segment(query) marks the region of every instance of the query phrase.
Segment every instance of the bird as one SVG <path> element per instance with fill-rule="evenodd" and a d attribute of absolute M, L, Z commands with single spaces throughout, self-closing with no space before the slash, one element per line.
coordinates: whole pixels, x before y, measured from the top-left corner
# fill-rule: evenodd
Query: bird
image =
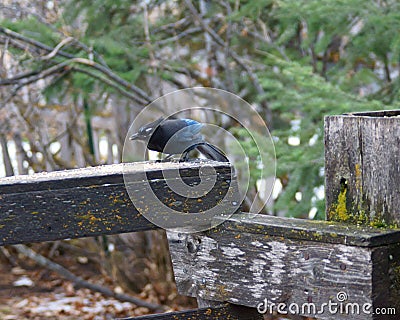
<path fill-rule="evenodd" d="M 135 134 L 131 135 L 129 139 L 143 141 L 147 142 L 147 148 L 150 150 L 157 151 L 168 155 L 165 159 L 167 162 L 173 155 L 182 154 L 181 161 L 187 161 L 189 152 L 196 149 L 207 158 L 213 160 L 223 162 L 229 162 L 229 160 L 224 153 L 215 146 L 205 141 L 203 136 L 200 131 L 205 125 L 192 119 L 170 118 L 166 119 L 162 117 L 154 121 L 142 126 Z"/>

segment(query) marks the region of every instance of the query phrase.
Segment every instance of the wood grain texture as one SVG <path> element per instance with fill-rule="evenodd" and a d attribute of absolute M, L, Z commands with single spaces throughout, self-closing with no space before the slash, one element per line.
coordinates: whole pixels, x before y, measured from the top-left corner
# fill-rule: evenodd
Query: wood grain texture
<path fill-rule="evenodd" d="M 345 206 L 350 216 L 342 215 L 341 220 L 350 222 L 356 220 L 363 223 L 364 215 L 368 216 L 368 221 L 383 222 L 387 224 L 400 224 L 400 110 L 360 113 L 337 116 L 329 116 L 325 118 L 325 164 L 326 186 L 326 207 L 329 219 L 338 218 L 333 215 L 339 199 L 339 195 L 344 182 L 346 183 Z M 357 219 L 352 219 L 353 215 Z"/>
<path fill-rule="evenodd" d="M 139 197 L 139 202 L 143 194 L 139 192 L 145 187 L 150 185 L 158 197 L 157 204 L 159 208 L 162 202 L 170 207 L 170 200 L 173 196 L 167 185 L 168 180 L 162 177 L 170 171 L 179 170 L 183 182 L 190 186 L 197 185 L 201 180 L 198 172 L 204 163 L 191 162 L 187 163 L 144 163 L 112 165 L 80 169 L 5 178 L 0 180 L 0 245 L 83 237 L 105 234 L 113 234 L 158 228 L 146 219 L 142 215 L 132 203 L 124 183 L 124 178 L 129 177 L 128 188 L 132 188 L 138 192 L 133 192 L 132 197 Z M 213 189 L 209 197 L 200 202 L 195 198 L 182 202 L 190 212 L 198 212 L 201 208 L 219 201 L 226 187 L 226 174 L 230 176 L 230 165 L 214 163 L 212 167 L 218 176 L 215 190 Z M 150 203 L 145 203 L 150 208 L 156 207 Z M 176 210 L 183 210 L 178 204 Z M 208 180 L 207 174 L 201 178 Z"/>
<path fill-rule="evenodd" d="M 330 243 L 321 239 L 310 240 L 306 233 L 301 240 L 299 233 L 273 234 L 267 232 L 273 228 L 264 227 L 272 221 L 264 216 L 259 216 L 250 228 L 248 222 L 238 224 L 238 214 L 218 227 L 206 232 L 191 235 L 167 232 L 177 288 L 181 294 L 209 300 L 226 301 L 255 308 L 266 299 L 274 304 L 283 303 L 287 305 L 295 303 L 301 308 L 303 304 L 314 303 L 317 308 L 330 301 L 337 302 L 336 297 L 341 292 L 345 292 L 348 297 L 347 303 L 357 303 L 361 306 L 368 303 L 374 306 L 388 306 L 380 304 L 388 293 L 388 246 L 366 247 L 337 243 Z M 327 309 L 324 314 L 318 314 L 318 319 L 338 319 L 338 314 L 330 314 Z M 371 314 L 352 315 L 351 319 L 375 319 Z M 315 316 L 317 315 L 304 312 L 299 314 Z M 287 229 L 291 229 L 294 225 L 289 223 Z M 265 218 L 269 222 L 259 223 Z"/>
<path fill-rule="evenodd" d="M 130 318 L 125 318 L 122 320 L 219 320 L 223 319 L 236 320 L 263 320 L 262 316 L 256 311 L 250 308 L 225 303 L 219 306 L 203 308 L 192 310 L 183 311 L 160 314 L 148 315 Z"/>
<path fill-rule="evenodd" d="M 343 224 L 331 221 L 311 220 L 270 216 L 266 215 L 242 213 L 234 215 L 225 221 L 219 228 L 221 228 L 235 232 L 245 232 L 255 234 L 275 236 L 295 240 L 304 240 L 324 243 L 341 244 L 364 247 L 373 247 L 392 244 L 400 242 L 400 230 L 388 230 L 376 228 L 368 226 Z"/>

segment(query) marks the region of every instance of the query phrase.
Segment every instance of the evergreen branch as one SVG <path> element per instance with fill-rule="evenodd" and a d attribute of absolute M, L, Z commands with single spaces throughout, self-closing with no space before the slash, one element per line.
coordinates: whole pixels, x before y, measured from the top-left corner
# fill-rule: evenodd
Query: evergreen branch
<path fill-rule="evenodd" d="M 54 48 L 46 45 L 40 42 L 24 36 L 9 29 L 0 26 L 0 33 L 3 33 L 6 37 L 6 39 L 10 39 L 13 46 L 21 50 L 27 50 L 32 51 L 28 45 L 35 47 L 35 48 L 49 52 L 47 56 L 40 58 L 43 60 L 48 60 L 55 57 L 57 55 L 61 56 L 65 58 L 71 59 L 75 58 L 75 56 L 60 50 L 62 46 L 64 46 L 68 43 L 73 43 L 77 47 L 83 50 L 89 54 L 93 54 L 104 68 L 106 68 L 110 70 L 101 55 L 76 39 L 71 37 L 68 37 L 64 39 Z M 28 44 L 26 47 L 18 41 Z M 0 41 L 3 42 L 4 41 L 0 37 Z"/>
<path fill-rule="evenodd" d="M 152 101 L 151 97 L 146 94 L 143 90 L 136 86 L 123 79 L 117 75 L 109 69 L 93 61 L 87 59 L 81 58 L 75 58 L 70 60 L 69 60 L 71 64 L 74 63 L 80 64 L 91 67 L 96 70 L 102 73 L 115 82 L 138 95 L 138 96 L 144 100 L 146 105 Z"/>
<path fill-rule="evenodd" d="M 41 71 L 31 71 L 17 75 L 17 76 L 12 78 L 8 78 L 0 80 L 0 86 L 5 86 L 17 84 L 22 87 L 23 86 L 27 85 L 57 73 L 61 71 L 66 68 L 67 68 L 67 64 L 63 63 L 60 63 L 49 68 Z"/>
<path fill-rule="evenodd" d="M 50 53 L 55 49 L 51 47 L 44 44 L 40 42 L 24 36 L 7 28 L 0 26 L 0 33 L 1 33 L 11 38 L 19 40 L 34 46 Z M 72 59 L 75 57 L 73 55 L 60 50 L 57 54 L 65 58 Z"/>
<path fill-rule="evenodd" d="M 37 81 L 58 73 L 64 70 L 70 71 L 75 70 L 79 72 L 84 73 L 101 81 L 114 88 L 127 97 L 137 102 L 142 105 L 148 104 L 151 100 L 144 91 L 135 86 L 130 84 L 126 81 L 119 77 L 106 67 L 89 60 L 81 58 L 75 58 L 73 59 L 64 61 L 47 69 L 40 71 L 32 71 L 20 74 L 13 78 L 3 79 L 0 80 L 0 86 L 14 85 L 17 84 L 17 87 L 12 90 L 12 91 L 2 104 L 0 105 L 0 109 L 4 107 L 17 93 L 21 88 Z M 91 67 L 107 76 L 109 78 L 102 77 L 82 68 L 71 66 L 69 66 L 75 64 L 82 64 L 86 66 Z M 132 91 L 138 95 L 144 96 L 144 98 L 139 96 L 139 97 L 129 92 Z M 117 85 L 124 87 L 130 91 L 128 91 L 121 88 Z"/>
<path fill-rule="evenodd" d="M 14 13 L 14 17 L 15 16 L 17 15 L 19 19 L 23 19 L 24 17 L 20 14 L 30 15 L 34 17 L 40 22 L 48 27 L 54 32 L 61 34 L 62 34 L 55 26 L 47 21 L 44 17 L 39 14 L 35 13 L 34 11 L 27 8 L 18 3 L 12 3 L 12 5 L 6 5 L 0 4 L 0 10 L 7 10 Z"/>
<path fill-rule="evenodd" d="M 243 62 L 240 56 L 237 55 L 236 52 L 232 51 L 222 38 L 211 28 L 204 22 L 199 13 L 198 13 L 191 0 L 185 0 L 185 2 L 194 17 L 198 22 L 204 31 L 209 34 L 214 41 L 220 46 L 227 49 L 229 54 L 235 62 L 243 68 L 249 76 L 253 83 L 256 89 L 259 94 L 264 94 L 264 91 L 260 84 L 257 76 L 250 68 L 250 67 Z"/>
<path fill-rule="evenodd" d="M 205 32 L 209 34 L 216 44 L 224 48 L 229 55 L 248 75 L 256 90 L 259 95 L 264 96 L 265 92 L 259 81 L 258 77 L 236 52 L 234 52 L 224 40 L 206 23 L 204 21 L 197 10 L 194 6 L 191 0 L 185 0 L 186 5 L 189 9 L 195 19 L 200 25 Z M 269 125 L 273 124 L 272 123 L 272 116 L 271 111 L 268 107 L 267 103 L 263 100 L 262 104 L 266 112 L 266 119 Z"/>
<path fill-rule="evenodd" d="M 146 105 L 148 102 L 127 91 L 123 89 L 112 81 L 86 69 L 74 66 L 70 69 L 72 70 L 81 73 L 85 74 L 102 82 L 106 84 L 115 89 L 124 96 L 142 105 Z M 134 105 L 133 107 L 142 110 L 142 108 Z"/>
<path fill-rule="evenodd" d="M 17 84 L 19 81 L 19 80 L 33 76 L 34 76 L 40 73 L 41 72 L 37 70 L 33 70 L 31 71 L 25 72 L 18 74 L 15 76 L 11 78 L 7 78 L 3 79 L 0 80 L 0 85 L 6 86 L 9 85 Z"/>
<path fill-rule="evenodd" d="M 50 55 L 53 52 L 60 56 L 65 57 L 71 59 L 67 61 L 60 63 L 59 66 L 63 65 L 65 62 L 65 66 L 72 63 L 77 63 L 89 66 L 99 71 L 122 86 L 138 95 L 147 102 L 145 104 L 151 103 L 152 99 L 144 91 L 121 78 L 114 73 L 107 67 L 103 65 L 93 61 L 87 59 L 81 58 L 76 57 L 72 55 L 61 50 L 56 50 L 57 47 L 55 48 L 50 47 L 40 42 L 26 37 L 9 29 L 0 26 L 0 32 L 14 39 L 22 41 L 49 52 Z"/>
<path fill-rule="evenodd" d="M 199 27 L 194 27 L 192 28 L 188 28 L 188 29 L 169 38 L 164 39 L 156 41 L 155 40 L 155 44 L 162 45 L 167 43 L 176 41 L 185 37 L 192 34 L 200 32 L 203 29 Z"/>
<path fill-rule="evenodd" d="M 0 42 L 1 44 L 5 44 L 8 42 L 9 45 L 22 51 L 27 51 L 31 53 L 32 55 L 33 53 L 37 54 L 40 49 L 31 47 L 27 44 L 22 43 L 17 40 L 11 38 L 3 35 L 0 35 Z"/>
<path fill-rule="evenodd" d="M 63 71 L 69 71 L 65 69 L 69 66 L 66 60 L 65 62 L 55 65 L 47 69 L 37 73 L 33 72 L 34 76 L 29 76 L 29 72 L 25 74 L 27 77 L 22 77 L 19 75 L 20 79 L 16 79 L 12 78 L 8 79 L 0 80 L 0 86 L 5 85 L 18 84 L 11 92 L 6 99 L 2 101 L 0 105 L 0 109 L 4 108 L 9 101 L 14 98 L 20 89 L 24 87 L 39 80 L 55 74 L 59 73 Z"/>
<path fill-rule="evenodd" d="M 185 17 L 181 19 L 171 23 L 169 23 L 153 29 L 154 30 L 150 33 L 154 34 L 157 33 L 161 31 L 168 31 L 168 29 L 172 29 L 173 31 L 178 28 L 183 26 L 184 27 L 185 27 L 191 23 L 191 20 L 188 18 L 190 17 Z"/>
<path fill-rule="evenodd" d="M 105 68 L 110 69 L 105 61 L 102 56 L 96 51 L 92 49 L 94 48 L 89 47 L 76 39 L 74 39 L 74 44 L 79 48 L 85 51 L 88 55 L 93 54 L 95 58 L 99 61 L 99 63 L 105 67 Z"/>

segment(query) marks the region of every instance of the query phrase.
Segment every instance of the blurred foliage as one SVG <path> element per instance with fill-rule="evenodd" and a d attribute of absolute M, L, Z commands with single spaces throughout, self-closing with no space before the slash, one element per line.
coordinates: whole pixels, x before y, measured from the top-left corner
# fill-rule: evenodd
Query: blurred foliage
<path fill-rule="evenodd" d="M 237 93 L 250 103 L 258 106 L 260 114 L 264 116 L 276 143 L 277 163 L 277 176 L 284 187 L 276 202 L 273 213 L 283 212 L 290 216 L 307 217 L 311 207 L 318 207 L 318 217 L 324 217 L 324 201 L 317 197 L 316 190 L 323 185 L 323 119 L 325 115 L 364 110 L 393 109 L 399 106 L 400 4 L 397 0 L 247 0 L 205 1 L 191 2 L 199 15 L 194 15 L 186 1 L 132 1 L 118 0 L 92 1 L 70 0 L 62 4 L 62 12 L 58 22 L 50 27 L 32 19 L 1 23 L 16 31 L 54 47 L 64 36 L 71 36 L 87 46 L 88 50 L 76 45 L 65 46 L 62 50 L 78 57 L 91 57 L 98 63 L 101 56 L 105 66 L 126 80 L 147 92 L 154 90 L 146 84 L 146 77 L 158 77 L 178 88 L 183 88 L 189 84 L 216 87 Z M 115 92 L 112 88 L 85 73 L 71 73 L 51 84 L 60 90 L 48 90 L 52 94 L 76 94 L 85 95 L 94 91 Z M 210 36 L 198 22 L 199 18 L 215 32 Z M 252 146 L 245 144 L 251 160 L 257 158 Z M 299 145 L 288 143 L 292 137 L 298 138 Z M 46 63 L 32 60 L 38 69 Z M 66 60 L 57 55 L 52 63 Z M 300 191 L 302 195 L 301 200 L 295 197 Z M 260 88 L 254 86 L 258 81 Z"/>

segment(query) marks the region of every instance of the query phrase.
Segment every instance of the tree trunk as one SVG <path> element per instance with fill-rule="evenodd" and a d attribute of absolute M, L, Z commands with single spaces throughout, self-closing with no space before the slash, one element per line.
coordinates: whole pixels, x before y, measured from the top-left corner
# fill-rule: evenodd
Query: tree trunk
<path fill-rule="evenodd" d="M 14 171 L 12 165 L 10 156 L 9 151 L 7 145 L 7 140 L 4 134 L 0 134 L 0 142 L 2 150 L 3 159 L 4 169 L 5 167 L 6 176 L 12 176 L 14 175 Z"/>

